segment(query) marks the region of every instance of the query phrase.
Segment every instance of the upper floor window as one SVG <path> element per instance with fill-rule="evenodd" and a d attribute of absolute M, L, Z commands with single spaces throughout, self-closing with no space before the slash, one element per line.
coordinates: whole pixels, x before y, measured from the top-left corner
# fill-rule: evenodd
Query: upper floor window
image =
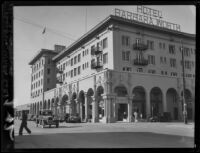
<path fill-rule="evenodd" d="M 143 68 L 137 68 L 137 72 L 143 72 Z"/>
<path fill-rule="evenodd" d="M 175 45 L 169 45 L 169 53 L 171 54 L 175 54 Z"/>
<path fill-rule="evenodd" d="M 71 77 L 73 77 L 73 70 L 71 70 Z"/>
<path fill-rule="evenodd" d="M 130 51 L 122 51 L 122 60 L 125 61 L 129 61 L 130 59 Z"/>
<path fill-rule="evenodd" d="M 154 41 L 147 40 L 147 44 L 149 49 L 153 50 L 154 48 Z"/>
<path fill-rule="evenodd" d="M 71 60 L 71 66 L 73 66 L 73 57 Z"/>
<path fill-rule="evenodd" d="M 74 68 L 74 76 L 76 76 L 76 74 L 77 68 Z"/>
<path fill-rule="evenodd" d="M 74 59 L 74 64 L 78 63 L 77 62 L 77 56 L 75 56 Z"/>
<path fill-rule="evenodd" d="M 50 83 L 50 78 L 47 78 L 47 83 Z"/>
<path fill-rule="evenodd" d="M 79 65 L 78 70 L 78 76 L 80 73 L 81 65 L 80 67 Z"/>
<path fill-rule="evenodd" d="M 65 63 L 63 63 L 63 72 L 65 69 Z"/>
<path fill-rule="evenodd" d="M 170 66 L 175 68 L 176 66 L 176 59 L 171 58 L 170 61 Z"/>
<path fill-rule="evenodd" d="M 130 37 L 128 36 L 122 36 L 122 45 L 125 46 L 130 46 Z"/>
<path fill-rule="evenodd" d="M 155 65 L 155 56 L 152 55 L 148 55 L 148 63 L 151 64 Z"/>
<path fill-rule="evenodd" d="M 108 39 L 106 38 L 104 39 L 103 40 L 103 49 L 107 48 L 108 46 Z"/>
<path fill-rule="evenodd" d="M 80 62 L 81 58 L 81 54 L 78 54 L 78 62 Z"/>
<path fill-rule="evenodd" d="M 104 53 L 106 54 L 103 54 L 103 64 L 109 63 L 108 62 L 108 53 Z"/>

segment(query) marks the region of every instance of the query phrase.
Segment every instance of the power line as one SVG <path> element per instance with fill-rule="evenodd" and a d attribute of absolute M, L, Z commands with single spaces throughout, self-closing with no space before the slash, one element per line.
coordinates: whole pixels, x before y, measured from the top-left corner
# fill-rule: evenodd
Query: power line
<path fill-rule="evenodd" d="M 22 22 L 35 26 L 39 28 L 40 28 L 44 29 L 42 28 L 46 27 L 46 29 L 56 34 L 67 38 L 73 41 L 75 41 L 75 39 L 70 37 L 63 34 L 64 33 L 68 35 L 70 35 L 64 32 L 59 31 L 48 27 L 37 24 L 31 21 L 24 18 L 22 19 L 23 18 L 14 17 L 14 19 L 15 19 Z"/>

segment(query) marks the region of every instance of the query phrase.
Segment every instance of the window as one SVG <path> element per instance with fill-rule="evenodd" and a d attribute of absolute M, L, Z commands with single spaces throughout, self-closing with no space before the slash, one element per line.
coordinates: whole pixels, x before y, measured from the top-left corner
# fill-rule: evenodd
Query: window
<path fill-rule="evenodd" d="M 143 72 L 143 69 L 141 68 L 137 68 L 137 72 Z"/>
<path fill-rule="evenodd" d="M 65 69 L 65 63 L 63 63 L 63 72 Z"/>
<path fill-rule="evenodd" d="M 175 54 L 175 45 L 169 45 L 169 53 L 171 54 Z"/>
<path fill-rule="evenodd" d="M 128 36 L 122 36 L 122 45 L 125 46 L 130 46 L 130 37 Z"/>
<path fill-rule="evenodd" d="M 63 74 L 63 82 L 65 79 L 65 74 Z"/>
<path fill-rule="evenodd" d="M 154 48 L 154 42 L 149 40 L 147 40 L 147 44 L 149 49 L 153 50 Z"/>
<path fill-rule="evenodd" d="M 130 51 L 125 51 L 127 52 L 123 51 L 122 52 L 122 60 L 125 61 L 129 61 L 130 59 Z"/>
<path fill-rule="evenodd" d="M 44 60 L 42 58 L 42 65 L 44 65 Z"/>
<path fill-rule="evenodd" d="M 152 55 L 148 55 L 148 63 L 151 64 L 155 65 L 155 56 Z"/>
<path fill-rule="evenodd" d="M 74 76 L 76 76 L 76 74 L 77 68 L 74 68 Z"/>
<path fill-rule="evenodd" d="M 71 70 L 71 77 L 73 77 L 73 70 Z"/>
<path fill-rule="evenodd" d="M 131 71 L 131 67 L 127 67 L 127 71 L 131 72 L 129 71 Z"/>
<path fill-rule="evenodd" d="M 50 83 L 50 78 L 47 78 L 47 83 Z"/>
<path fill-rule="evenodd" d="M 83 49 L 82 56 L 83 56 L 83 58 L 85 53 Z"/>
<path fill-rule="evenodd" d="M 47 74 L 50 74 L 50 68 L 47 69 Z"/>
<path fill-rule="evenodd" d="M 126 51 L 126 61 L 129 61 L 130 57 L 130 51 Z"/>
<path fill-rule="evenodd" d="M 104 53 L 106 54 L 103 54 L 103 64 L 109 63 L 108 62 L 108 53 Z"/>
<path fill-rule="evenodd" d="M 126 52 L 124 51 L 122 51 L 122 60 L 125 61 L 126 59 Z"/>
<path fill-rule="evenodd" d="M 41 77 L 43 74 L 43 68 L 41 71 Z"/>
<path fill-rule="evenodd" d="M 84 63 L 82 66 L 83 71 L 85 67 L 84 68 Z"/>
<path fill-rule="evenodd" d="M 74 59 L 74 64 L 78 63 L 77 62 L 77 56 L 75 56 Z"/>
<path fill-rule="evenodd" d="M 171 57 L 170 62 L 170 67 L 171 67 L 175 68 L 176 66 L 176 59 L 172 59 Z"/>
<path fill-rule="evenodd" d="M 106 37 L 104 40 L 103 38 L 103 49 L 107 48 L 108 46 L 108 41 Z"/>
<path fill-rule="evenodd" d="M 91 46 L 91 55 L 94 55 L 95 47 L 95 45 Z"/>
<path fill-rule="evenodd" d="M 156 70 L 154 70 L 150 69 L 149 71 L 148 69 L 148 73 L 155 74 L 156 72 Z"/>
<path fill-rule="evenodd" d="M 78 62 L 80 62 L 81 56 L 81 54 L 79 54 L 78 57 Z"/>
<path fill-rule="evenodd" d="M 165 75 L 167 75 L 167 71 L 165 71 Z"/>
<path fill-rule="evenodd" d="M 67 74 L 68 74 L 66 71 L 66 77 L 67 79 Z"/>
<path fill-rule="evenodd" d="M 161 71 L 161 74 L 164 75 L 164 71 Z"/>
<path fill-rule="evenodd" d="M 73 66 L 73 57 L 71 60 L 71 66 Z"/>
<path fill-rule="evenodd" d="M 81 66 L 79 66 L 78 69 L 78 76 L 80 74 L 80 70 Z"/>
<path fill-rule="evenodd" d="M 41 78 L 41 86 L 43 82 L 43 81 Z"/>

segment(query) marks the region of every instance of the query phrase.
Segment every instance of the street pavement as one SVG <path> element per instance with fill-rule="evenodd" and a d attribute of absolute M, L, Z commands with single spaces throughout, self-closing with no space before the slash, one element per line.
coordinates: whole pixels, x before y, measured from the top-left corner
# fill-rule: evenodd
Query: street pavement
<path fill-rule="evenodd" d="M 32 132 L 30 136 L 24 129 L 23 136 L 18 136 L 19 128 L 21 121 L 17 120 L 15 122 L 15 148 L 79 148 L 163 148 L 172 148 L 176 147 L 181 148 L 181 147 L 185 148 L 194 148 L 194 123 L 190 123 L 186 125 L 180 122 L 178 123 L 171 122 L 169 123 L 152 123 L 148 122 L 128 123 L 111 123 L 107 124 L 101 123 L 61 123 L 59 128 L 52 126 L 51 128 L 47 127 L 43 128 L 39 127 L 36 127 L 35 122 L 31 121 L 28 122 L 28 126 Z"/>

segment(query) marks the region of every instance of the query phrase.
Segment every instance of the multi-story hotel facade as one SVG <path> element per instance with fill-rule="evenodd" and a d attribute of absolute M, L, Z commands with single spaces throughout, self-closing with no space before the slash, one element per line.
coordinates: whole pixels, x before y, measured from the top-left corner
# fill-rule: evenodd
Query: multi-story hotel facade
<path fill-rule="evenodd" d="M 125 116 L 127 122 L 132 122 L 134 112 L 138 112 L 141 117 L 145 119 L 151 116 L 160 116 L 166 113 L 170 114 L 172 120 L 183 120 L 183 67 L 184 65 L 185 83 L 185 89 L 184 93 L 187 106 L 187 111 L 188 119 L 194 120 L 195 84 L 195 35 L 189 34 L 174 30 L 156 26 L 122 18 L 118 16 L 111 15 L 105 19 L 68 47 L 55 45 L 55 50 L 47 50 L 43 49 L 28 63 L 32 66 L 31 101 L 31 107 L 30 112 L 33 114 L 38 114 L 40 110 L 47 109 L 53 110 L 54 113 L 62 116 L 64 113 L 75 114 L 79 114 L 82 121 L 87 121 L 108 123 L 122 121 Z M 184 64 L 182 61 L 182 52 L 183 50 Z"/>

